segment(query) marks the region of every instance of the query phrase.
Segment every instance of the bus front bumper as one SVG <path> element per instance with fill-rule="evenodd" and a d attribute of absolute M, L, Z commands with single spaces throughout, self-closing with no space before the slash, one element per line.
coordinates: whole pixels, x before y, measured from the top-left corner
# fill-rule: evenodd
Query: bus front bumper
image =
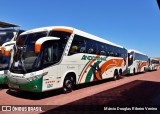
<path fill-rule="evenodd" d="M 41 78 L 34 79 L 34 80 L 23 83 L 16 79 L 14 81 L 10 79 L 8 79 L 8 86 L 12 89 L 20 90 L 32 92 L 42 92 L 42 78 L 43 80 L 42 76 Z"/>
<path fill-rule="evenodd" d="M 7 84 L 7 73 L 6 75 L 4 71 L 0 71 L 0 84 Z"/>

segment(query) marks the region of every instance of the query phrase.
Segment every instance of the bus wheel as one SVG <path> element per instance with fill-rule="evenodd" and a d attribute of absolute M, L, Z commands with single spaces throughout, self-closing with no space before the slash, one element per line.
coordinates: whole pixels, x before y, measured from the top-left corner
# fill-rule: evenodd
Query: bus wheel
<path fill-rule="evenodd" d="M 118 79 L 121 79 L 122 77 L 122 70 L 119 71 Z"/>
<path fill-rule="evenodd" d="M 135 75 L 135 69 L 134 67 L 132 75 Z"/>
<path fill-rule="evenodd" d="M 74 85 L 74 78 L 71 76 L 66 76 L 64 80 L 63 85 L 62 91 L 63 93 L 67 93 L 72 92 Z"/>
<path fill-rule="evenodd" d="M 114 81 L 118 79 L 119 75 L 118 77 L 118 71 L 116 70 L 114 71 L 114 75 L 112 79 L 113 81 L 114 79 Z"/>

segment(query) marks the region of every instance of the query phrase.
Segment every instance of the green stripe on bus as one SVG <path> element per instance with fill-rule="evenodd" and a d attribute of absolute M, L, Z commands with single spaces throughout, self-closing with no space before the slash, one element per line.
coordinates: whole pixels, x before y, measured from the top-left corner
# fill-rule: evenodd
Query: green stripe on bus
<path fill-rule="evenodd" d="M 0 84 L 7 84 L 7 76 L 0 76 Z"/>
<path fill-rule="evenodd" d="M 93 72 L 93 68 L 91 67 L 86 77 L 85 82 L 90 82 L 91 80 L 91 79 Z M 94 63 L 95 64 L 99 65 L 102 61 L 96 61 L 98 62 Z"/>
<path fill-rule="evenodd" d="M 78 81 L 78 83 L 83 72 L 86 67 L 90 62 L 92 60 L 88 61 L 88 62 L 83 68 L 80 74 Z"/>
<path fill-rule="evenodd" d="M 42 92 L 42 82 L 43 78 L 41 77 L 42 78 L 38 78 L 29 82 L 23 83 L 17 82 L 13 82 L 9 80 L 8 81 L 11 88 L 14 88 L 16 86 L 17 87 L 18 86 L 20 87 L 15 89 L 17 89 L 26 91 L 37 92 Z"/>

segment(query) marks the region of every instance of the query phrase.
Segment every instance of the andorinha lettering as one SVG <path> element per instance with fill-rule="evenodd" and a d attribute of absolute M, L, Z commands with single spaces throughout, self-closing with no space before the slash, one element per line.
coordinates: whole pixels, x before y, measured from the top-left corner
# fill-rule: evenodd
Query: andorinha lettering
<path fill-rule="evenodd" d="M 82 55 L 84 56 L 80 59 L 83 60 L 94 60 L 92 59 L 99 61 L 106 61 L 106 58 L 108 57 L 104 57 L 94 56 L 90 56 Z"/>

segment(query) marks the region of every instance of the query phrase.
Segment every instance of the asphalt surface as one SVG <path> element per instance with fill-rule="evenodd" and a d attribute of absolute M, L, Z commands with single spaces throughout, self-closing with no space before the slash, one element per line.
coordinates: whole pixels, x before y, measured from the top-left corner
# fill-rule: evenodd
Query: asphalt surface
<path fill-rule="evenodd" d="M 8 90 L 7 86 L 1 86 L 0 95 L 0 103 L 1 105 L 24 106 L 30 105 L 41 106 L 43 111 L 43 112 L 40 111 L 36 112 L 22 112 L 24 113 L 82 113 L 119 113 L 153 113 L 157 114 L 160 113 L 160 112 L 155 110 L 160 108 L 160 70 L 156 71 L 150 72 L 134 75 L 136 76 L 128 76 L 116 81 L 112 81 L 109 79 L 98 82 L 90 83 L 76 86 L 75 90 L 73 92 L 66 94 L 62 94 L 58 91 L 60 90 L 55 90 L 39 94 L 20 91 L 14 91 Z M 21 112 L 13 111 L 15 112 L 0 112 L 1 113 L 23 113 Z M 145 107 L 152 109 L 152 111 L 148 111 Z M 131 108 L 133 107 L 134 109 Z"/>

